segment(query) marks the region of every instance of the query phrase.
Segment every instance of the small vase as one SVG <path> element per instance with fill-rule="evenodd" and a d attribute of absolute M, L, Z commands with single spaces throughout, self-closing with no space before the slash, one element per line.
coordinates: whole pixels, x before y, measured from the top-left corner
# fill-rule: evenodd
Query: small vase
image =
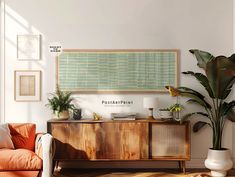
<path fill-rule="evenodd" d="M 76 120 L 80 120 L 82 118 L 81 114 L 82 110 L 80 109 L 74 109 L 73 112 L 73 118 Z"/>
<path fill-rule="evenodd" d="M 233 164 L 230 153 L 229 149 L 219 150 L 217 150 L 209 149 L 207 159 L 205 160 L 205 164 L 206 168 L 210 169 L 211 171 L 211 175 L 214 177 L 225 177 L 227 173 L 228 170 L 232 168 Z"/>
<path fill-rule="evenodd" d="M 174 120 L 179 121 L 180 121 L 180 112 L 179 111 L 175 111 L 174 113 L 173 111 L 173 116 Z"/>

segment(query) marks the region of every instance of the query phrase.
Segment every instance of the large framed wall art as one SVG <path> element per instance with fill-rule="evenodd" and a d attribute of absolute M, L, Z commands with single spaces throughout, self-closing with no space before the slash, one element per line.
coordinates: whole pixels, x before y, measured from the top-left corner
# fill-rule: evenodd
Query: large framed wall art
<path fill-rule="evenodd" d="M 57 57 L 57 82 L 62 90 L 67 91 L 83 93 L 88 92 L 103 92 L 107 93 L 118 92 L 166 92 L 165 86 L 168 85 L 178 86 L 179 82 L 179 50 L 173 49 L 158 50 L 153 49 L 133 50 L 89 50 L 67 49 L 62 51 L 61 55 Z"/>

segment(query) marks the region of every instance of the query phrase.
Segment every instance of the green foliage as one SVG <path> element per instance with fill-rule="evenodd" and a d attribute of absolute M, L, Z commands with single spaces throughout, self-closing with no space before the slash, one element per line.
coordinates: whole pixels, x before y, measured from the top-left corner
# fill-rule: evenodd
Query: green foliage
<path fill-rule="evenodd" d="M 192 102 L 197 103 L 197 104 L 207 108 L 207 109 L 211 109 L 211 105 L 206 101 L 204 96 L 200 93 L 192 89 L 185 87 L 179 87 L 178 89 L 180 93 L 181 96 L 184 96 L 192 99 L 188 100 L 188 102 Z"/>
<path fill-rule="evenodd" d="M 222 149 L 221 141 L 226 117 L 227 119 L 235 121 L 235 117 L 233 113 L 233 109 L 235 105 L 235 100 L 228 103 L 225 100 L 231 92 L 233 84 L 235 83 L 235 54 L 230 57 L 220 56 L 215 57 L 209 53 L 204 51 L 194 49 L 189 51 L 196 57 L 198 63 L 197 65 L 205 71 L 205 75 L 201 73 L 195 73 L 191 71 L 183 72 L 183 74 L 190 75 L 196 78 L 199 82 L 205 89 L 207 92 L 209 97 L 206 97 L 200 93 L 190 88 L 186 87 L 182 87 L 176 88 L 180 95 L 191 99 L 186 102 L 196 104 L 203 108 L 206 112 L 198 112 L 190 113 L 182 117 L 181 123 L 195 115 L 200 115 L 204 117 L 206 121 L 199 121 L 194 124 L 193 129 L 194 132 L 198 132 L 200 129 L 206 125 L 208 125 L 212 128 L 213 134 L 213 149 L 218 150 Z"/>
<path fill-rule="evenodd" d="M 206 76 L 201 73 L 195 73 L 191 71 L 187 71 L 189 72 L 183 72 L 183 74 L 188 75 L 186 74 L 194 76 L 204 87 L 207 91 L 211 98 L 214 98 L 213 91 L 212 91 L 210 86 L 209 83 L 209 82 Z"/>
<path fill-rule="evenodd" d="M 192 49 L 188 51 L 195 55 L 196 59 L 197 57 L 198 65 L 197 63 L 198 67 L 205 69 L 208 62 L 214 58 L 214 56 L 207 52 L 198 50 L 199 49 Z"/>
<path fill-rule="evenodd" d="M 229 110 L 226 116 L 227 119 L 233 122 L 235 122 L 235 112 L 232 108 L 230 111 Z"/>
<path fill-rule="evenodd" d="M 176 103 L 172 105 L 168 108 L 170 112 L 180 112 L 183 108 L 183 106 L 181 104 L 177 103 Z"/>
<path fill-rule="evenodd" d="M 195 115 L 199 115 L 204 116 L 207 118 L 209 117 L 209 115 L 203 112 L 192 112 L 194 113 L 189 113 L 183 116 L 180 121 L 182 123 L 186 121 L 190 118 Z"/>
<path fill-rule="evenodd" d="M 48 104 L 45 106 L 48 106 L 53 112 L 54 113 L 56 112 L 61 113 L 62 111 L 71 110 L 69 109 L 74 109 L 74 105 L 71 103 L 73 100 L 72 96 L 71 98 L 71 93 L 69 92 L 65 92 L 61 91 L 58 85 L 57 84 L 56 91 L 55 93 L 51 93 L 49 98 L 48 99 Z"/>
<path fill-rule="evenodd" d="M 194 132 L 197 132 L 206 125 L 210 125 L 209 126 L 211 125 L 207 122 L 199 121 L 198 122 L 194 124 L 193 129 Z"/>
<path fill-rule="evenodd" d="M 234 78 L 235 70 L 235 62 L 224 56 L 220 56 L 216 57 L 207 63 L 206 68 L 206 74 L 209 81 L 209 84 L 212 90 L 215 97 L 219 99 L 226 99 L 227 97 L 230 93 L 233 85 L 235 81 L 235 76 Z"/>

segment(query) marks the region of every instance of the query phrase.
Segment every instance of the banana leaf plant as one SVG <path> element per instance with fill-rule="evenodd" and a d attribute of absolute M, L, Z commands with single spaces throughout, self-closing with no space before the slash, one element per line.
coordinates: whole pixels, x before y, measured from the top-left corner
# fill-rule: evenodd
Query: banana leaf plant
<path fill-rule="evenodd" d="M 196 122 L 193 126 L 193 131 L 196 132 L 206 125 L 210 126 L 212 128 L 213 136 L 213 150 L 222 150 L 222 138 L 225 121 L 225 119 L 230 119 L 231 121 L 235 121 L 235 117 L 233 113 L 233 108 L 235 105 L 235 100 L 229 102 L 225 101 L 225 100 L 232 91 L 232 87 L 235 81 L 235 54 L 229 57 L 221 56 L 214 57 L 213 55 L 207 52 L 198 50 L 197 49 L 193 49 L 189 51 L 197 58 L 197 65 L 204 70 L 205 74 L 189 71 L 182 73 L 188 75 L 195 77 L 208 93 L 207 97 L 195 90 L 191 88 L 187 87 L 181 87 L 175 88 L 171 86 L 166 86 L 172 96 L 183 96 L 189 98 L 188 103 L 196 104 L 203 108 L 203 111 L 195 112 L 184 115 L 181 119 L 181 123 L 187 120 L 195 115 L 199 115 L 205 118 L 205 121 L 200 121 Z"/>

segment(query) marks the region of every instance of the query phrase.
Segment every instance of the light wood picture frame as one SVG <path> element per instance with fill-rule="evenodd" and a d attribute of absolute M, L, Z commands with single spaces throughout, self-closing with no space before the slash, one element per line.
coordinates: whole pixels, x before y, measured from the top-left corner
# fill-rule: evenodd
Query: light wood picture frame
<path fill-rule="evenodd" d="M 37 70 L 16 70 L 14 73 L 14 97 L 15 101 L 36 101 L 40 101 L 41 99 L 41 71 Z"/>
<path fill-rule="evenodd" d="M 28 61 L 40 60 L 41 58 L 41 35 L 27 34 L 25 35 L 17 35 L 17 59 L 20 60 L 30 60 Z"/>

